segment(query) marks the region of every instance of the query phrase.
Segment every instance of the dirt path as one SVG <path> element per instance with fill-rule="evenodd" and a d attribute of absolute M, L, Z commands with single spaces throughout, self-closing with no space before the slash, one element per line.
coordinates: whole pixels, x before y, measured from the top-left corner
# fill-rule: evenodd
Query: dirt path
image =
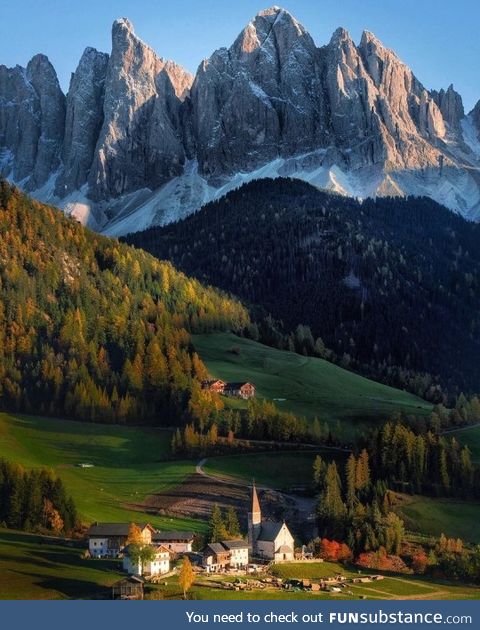
<path fill-rule="evenodd" d="M 465 431 L 475 428 L 480 427 L 480 422 L 473 424 L 459 427 L 455 428 L 450 428 L 440 432 L 440 435 L 449 434 L 449 433 Z"/>
<path fill-rule="evenodd" d="M 267 486 L 257 485 L 257 490 L 267 492 L 277 496 L 288 503 L 293 504 L 292 507 L 300 512 L 306 520 L 314 521 L 315 516 L 315 506 L 316 502 L 314 498 L 297 496 L 299 495 L 285 493 Z M 241 488 L 250 488 L 250 483 L 231 477 L 211 474 L 206 472 L 204 468 L 208 458 L 204 458 L 196 464 L 196 473 L 208 479 L 221 484 L 227 484 L 231 486 L 237 486 Z"/>

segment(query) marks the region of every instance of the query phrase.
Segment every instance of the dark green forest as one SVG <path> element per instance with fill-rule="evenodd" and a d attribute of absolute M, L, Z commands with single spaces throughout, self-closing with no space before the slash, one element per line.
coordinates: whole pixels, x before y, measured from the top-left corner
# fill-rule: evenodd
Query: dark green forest
<path fill-rule="evenodd" d="M 0 186 L 0 408 L 44 415 L 57 415 L 86 420 L 127 423 L 181 424 L 193 418 L 192 392 L 198 390 L 198 379 L 206 378 L 206 369 L 190 343 L 190 332 L 221 330 L 241 331 L 250 324 L 248 312 L 239 302 L 180 273 L 169 262 L 161 262 L 144 252 L 93 233 L 54 208 L 36 202 L 2 180 Z"/>
<path fill-rule="evenodd" d="M 254 181 L 214 202 L 181 222 L 127 236 L 126 242 L 145 249 L 161 259 L 168 259 L 185 272 L 236 294 L 252 306 L 262 341 L 330 359 L 343 366 L 395 386 L 405 388 L 432 401 L 450 404 L 461 391 L 473 393 L 480 389 L 480 225 L 469 223 L 428 198 L 383 198 L 360 201 L 323 192 L 299 180 L 278 179 Z"/>
<path fill-rule="evenodd" d="M 0 459 L 0 524 L 16 529 L 31 531 L 49 531 L 57 534 L 71 531 L 77 524 L 77 514 L 73 499 L 67 495 L 62 480 L 44 468 L 26 471 L 20 465 Z"/>

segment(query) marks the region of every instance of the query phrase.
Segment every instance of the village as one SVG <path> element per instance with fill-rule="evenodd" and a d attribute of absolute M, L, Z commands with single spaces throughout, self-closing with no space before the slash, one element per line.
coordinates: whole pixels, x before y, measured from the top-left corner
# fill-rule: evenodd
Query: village
<path fill-rule="evenodd" d="M 177 575 L 182 562 L 187 558 L 196 577 L 202 579 L 204 585 L 214 588 L 233 591 L 276 590 L 340 593 L 353 584 L 383 580 L 383 575 L 361 575 L 355 577 L 339 574 L 316 581 L 305 579 L 284 579 L 272 573 L 272 567 L 278 564 L 292 563 L 301 564 L 322 561 L 305 551 L 305 546 L 295 551 L 294 538 L 286 523 L 263 518 L 255 484 L 253 484 L 248 515 L 248 537 L 209 543 L 199 550 L 194 550 L 195 536 L 191 531 L 158 531 L 149 524 L 117 523 L 93 523 L 88 530 L 88 554 L 93 558 L 121 559 L 126 577 L 112 586 L 112 599 L 143 599 L 144 585 L 163 583 L 170 577 Z"/>

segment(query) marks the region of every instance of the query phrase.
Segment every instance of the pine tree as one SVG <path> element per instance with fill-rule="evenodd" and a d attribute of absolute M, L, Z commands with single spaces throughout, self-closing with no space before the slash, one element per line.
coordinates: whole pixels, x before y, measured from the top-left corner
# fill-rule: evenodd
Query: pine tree
<path fill-rule="evenodd" d="M 313 466 L 313 480 L 315 488 L 319 490 L 323 490 L 324 489 L 326 469 L 326 465 L 324 461 L 320 455 L 316 455 Z"/>
<path fill-rule="evenodd" d="M 238 519 L 237 514 L 233 506 L 229 506 L 226 513 L 225 522 L 225 526 L 227 533 L 229 537 L 234 539 L 240 537 L 240 527 Z"/>
<path fill-rule="evenodd" d="M 210 534 L 209 538 L 211 543 L 219 542 L 226 539 L 228 537 L 224 520 L 219 506 L 216 503 L 213 507 L 209 526 Z"/>
<path fill-rule="evenodd" d="M 357 501 L 356 493 L 357 485 L 356 478 L 357 480 L 357 462 L 355 457 L 352 452 L 349 457 L 346 464 L 345 476 L 346 480 L 346 501 L 349 511 L 353 510 Z"/>

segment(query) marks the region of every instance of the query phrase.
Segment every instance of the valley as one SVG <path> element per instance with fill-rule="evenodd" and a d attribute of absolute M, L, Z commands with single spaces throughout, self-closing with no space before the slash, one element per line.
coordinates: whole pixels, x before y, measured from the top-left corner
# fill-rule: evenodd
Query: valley
<path fill-rule="evenodd" d="M 368 29 L 355 41 L 343 26 L 319 44 L 289 11 L 278 6 L 262 9 L 236 31 L 225 28 L 215 43 L 216 19 L 200 32 L 206 56 L 193 74 L 140 39 L 128 17 L 118 18 L 100 2 L 95 31 L 72 33 L 60 73 L 70 66 L 68 90 L 46 53 L 35 54 L 25 65 L 0 66 L 0 599 L 295 600 L 480 600 L 480 103 L 450 87 L 423 85 L 407 64 Z M 86 47 L 75 69 L 71 59 L 91 37 L 100 42 L 106 16 L 112 26 L 109 52 Z M 60 42 L 38 29 L 31 50 L 56 50 Z M 189 53 L 176 28 L 202 10 L 192 4 L 180 21 L 168 26 Z M 230 9 L 244 16 L 242 3 Z"/>

